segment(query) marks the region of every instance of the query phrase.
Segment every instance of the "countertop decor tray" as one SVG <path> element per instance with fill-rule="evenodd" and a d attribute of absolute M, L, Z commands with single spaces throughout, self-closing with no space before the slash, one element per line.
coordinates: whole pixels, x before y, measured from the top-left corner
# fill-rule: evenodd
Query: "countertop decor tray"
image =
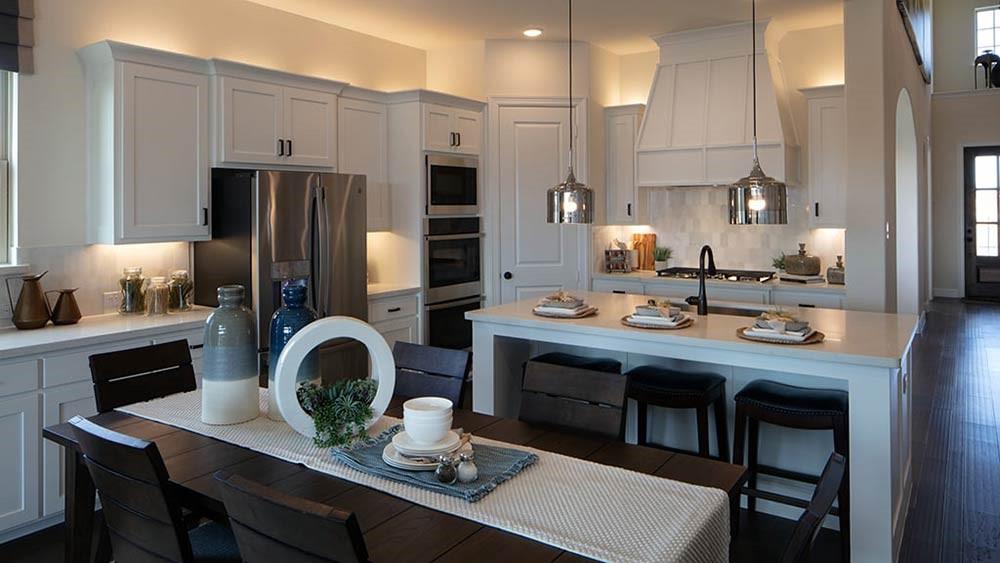
<path fill-rule="evenodd" d="M 752 341 L 783 345 L 803 345 L 816 344 L 824 341 L 825 334 L 817 330 L 807 338 L 801 341 L 792 341 L 774 338 L 747 335 L 745 332 L 749 327 L 743 327 L 736 330 L 737 336 L 742 339 Z"/>
<path fill-rule="evenodd" d="M 688 328 L 694 324 L 694 317 L 688 317 L 679 323 L 673 326 L 668 326 L 664 325 L 660 326 L 649 324 L 634 323 L 629 321 L 630 315 L 626 315 L 621 318 L 621 323 L 626 326 L 633 328 L 656 330 L 678 330 Z"/>

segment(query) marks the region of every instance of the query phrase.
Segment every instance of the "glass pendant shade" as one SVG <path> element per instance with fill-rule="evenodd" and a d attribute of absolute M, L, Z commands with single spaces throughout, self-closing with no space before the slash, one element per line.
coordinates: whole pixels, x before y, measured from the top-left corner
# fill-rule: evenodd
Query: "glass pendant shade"
<path fill-rule="evenodd" d="M 547 209 L 546 214 L 547 222 L 552 223 L 581 224 L 593 223 L 593 191 L 576 179 L 572 168 L 570 168 L 565 181 L 554 187 L 547 190 Z"/>
<path fill-rule="evenodd" d="M 730 224 L 737 225 L 764 225 L 787 224 L 787 189 L 785 184 L 766 175 L 761 168 L 756 158 L 751 173 L 746 177 L 740 179 L 729 187 L 729 198 Z"/>

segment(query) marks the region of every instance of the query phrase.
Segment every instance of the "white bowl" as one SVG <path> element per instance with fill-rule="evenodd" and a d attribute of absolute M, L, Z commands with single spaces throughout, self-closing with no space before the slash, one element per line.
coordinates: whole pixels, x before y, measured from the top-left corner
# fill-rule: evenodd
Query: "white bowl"
<path fill-rule="evenodd" d="M 403 406 L 404 418 L 408 417 L 419 418 L 435 418 L 445 414 L 451 415 L 453 404 L 449 399 L 438 397 L 419 397 L 404 402 Z"/>
<path fill-rule="evenodd" d="M 421 444 L 433 444 L 438 442 L 445 438 L 451 429 L 452 423 L 451 417 L 432 421 L 417 421 L 404 419 L 404 427 L 406 432 L 414 442 Z"/>

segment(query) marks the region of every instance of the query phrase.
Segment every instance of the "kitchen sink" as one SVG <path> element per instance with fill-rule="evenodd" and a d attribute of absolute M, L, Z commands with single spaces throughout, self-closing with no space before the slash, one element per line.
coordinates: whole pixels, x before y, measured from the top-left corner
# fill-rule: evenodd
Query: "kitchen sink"
<path fill-rule="evenodd" d="M 767 311 L 767 308 L 750 308 L 736 307 L 721 305 L 712 305 L 710 304 L 708 308 L 708 314 L 714 314 L 736 316 L 754 318 Z M 697 309 L 696 306 L 681 302 L 671 301 L 671 305 L 678 306 L 682 311 L 694 313 Z"/>

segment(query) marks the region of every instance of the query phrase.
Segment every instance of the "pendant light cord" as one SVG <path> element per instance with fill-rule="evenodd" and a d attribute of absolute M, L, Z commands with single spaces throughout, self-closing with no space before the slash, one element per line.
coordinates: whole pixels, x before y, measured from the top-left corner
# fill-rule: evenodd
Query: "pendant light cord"
<path fill-rule="evenodd" d="M 573 62 L 572 43 L 573 39 L 572 28 L 572 0 L 568 0 L 568 38 L 569 36 L 568 51 L 569 69 L 568 74 L 569 78 L 568 85 L 568 98 L 569 124 L 569 159 L 568 168 L 572 173 L 573 167 L 573 150 L 574 138 L 572 92 L 573 68 Z"/>
<path fill-rule="evenodd" d="M 756 57 L 756 0 L 751 0 L 752 8 L 752 49 L 751 53 L 752 57 L 752 98 L 753 120 L 753 154 L 755 163 L 758 162 L 757 133 L 757 80 Z"/>

